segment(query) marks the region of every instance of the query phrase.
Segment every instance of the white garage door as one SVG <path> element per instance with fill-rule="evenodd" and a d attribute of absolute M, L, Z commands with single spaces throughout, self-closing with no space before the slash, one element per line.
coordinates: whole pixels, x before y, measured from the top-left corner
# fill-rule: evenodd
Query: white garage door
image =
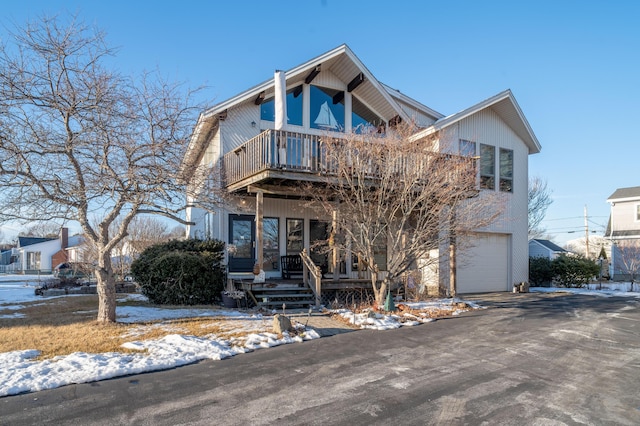
<path fill-rule="evenodd" d="M 510 291 L 509 278 L 509 260 L 510 256 L 509 249 L 509 235 L 499 234 L 477 234 L 472 247 L 467 248 L 459 257 L 457 268 L 457 283 L 458 293 L 473 293 L 497 291 Z"/>

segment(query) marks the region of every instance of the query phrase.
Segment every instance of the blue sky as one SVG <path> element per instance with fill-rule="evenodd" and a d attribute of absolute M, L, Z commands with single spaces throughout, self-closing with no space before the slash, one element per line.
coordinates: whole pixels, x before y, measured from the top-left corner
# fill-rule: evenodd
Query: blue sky
<path fill-rule="evenodd" d="M 6 39 L 6 29 L 39 16 L 69 12 L 106 31 L 109 44 L 121 48 L 113 65 L 125 73 L 138 74 L 144 70 L 159 69 L 167 78 L 183 81 L 192 86 L 208 85 L 202 98 L 213 105 L 273 76 L 274 69 L 288 69 L 346 42 L 378 79 L 445 115 L 452 114 L 508 88 L 512 90 L 543 147 L 542 152 L 530 157 L 530 175 L 545 178 L 554 198 L 544 225 L 558 244 L 584 234 L 583 206 L 588 205 L 590 229 L 602 234 L 610 211 L 606 199 L 618 187 L 640 186 L 640 178 L 634 177 L 640 153 L 640 138 L 634 132 L 640 117 L 639 53 L 640 49 L 640 1 L 540 1 L 530 2 L 498 1 L 353 1 L 323 0 L 233 1 L 222 2 L 187 0 L 178 2 L 26 0 L 2 4 L 0 38 Z M 6 236 L 14 231 L 5 227 Z"/>

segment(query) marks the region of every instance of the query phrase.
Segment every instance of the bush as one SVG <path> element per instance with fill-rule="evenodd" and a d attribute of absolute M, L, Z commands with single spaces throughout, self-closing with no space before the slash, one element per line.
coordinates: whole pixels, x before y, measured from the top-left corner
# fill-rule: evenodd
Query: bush
<path fill-rule="evenodd" d="M 552 269 L 552 262 L 550 259 L 542 257 L 529 257 L 529 281 L 532 286 L 550 286 L 552 280 L 554 275 Z"/>
<path fill-rule="evenodd" d="M 188 305 L 213 303 L 224 287 L 224 269 L 222 265 L 224 243 L 217 240 L 174 240 L 149 247 L 131 264 L 131 271 L 134 278 L 141 287 L 143 294 L 149 298 L 150 302 L 157 304 L 169 304 Z"/>
<path fill-rule="evenodd" d="M 580 256 L 572 256 L 562 255 L 553 260 L 552 265 L 552 270 L 554 275 L 554 279 L 559 284 L 566 287 L 581 287 L 589 282 L 593 278 L 599 274 L 599 265 L 593 261 Z"/>

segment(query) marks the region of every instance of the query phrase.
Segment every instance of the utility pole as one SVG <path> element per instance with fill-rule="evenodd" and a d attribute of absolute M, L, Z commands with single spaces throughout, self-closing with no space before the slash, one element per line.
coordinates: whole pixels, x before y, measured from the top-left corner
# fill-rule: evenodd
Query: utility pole
<path fill-rule="evenodd" d="M 588 260 L 589 256 L 589 236 L 588 221 L 588 217 L 587 206 L 585 203 L 584 209 L 584 213 L 585 233 L 585 252 L 586 250 L 585 256 Z"/>

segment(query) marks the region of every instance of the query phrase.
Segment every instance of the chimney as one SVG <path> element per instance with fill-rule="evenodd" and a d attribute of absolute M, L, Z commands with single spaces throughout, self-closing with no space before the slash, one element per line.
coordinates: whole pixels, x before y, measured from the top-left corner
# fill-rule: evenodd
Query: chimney
<path fill-rule="evenodd" d="M 61 250 L 67 249 L 68 245 L 68 228 L 64 227 L 62 227 L 60 231 L 60 238 Z"/>

